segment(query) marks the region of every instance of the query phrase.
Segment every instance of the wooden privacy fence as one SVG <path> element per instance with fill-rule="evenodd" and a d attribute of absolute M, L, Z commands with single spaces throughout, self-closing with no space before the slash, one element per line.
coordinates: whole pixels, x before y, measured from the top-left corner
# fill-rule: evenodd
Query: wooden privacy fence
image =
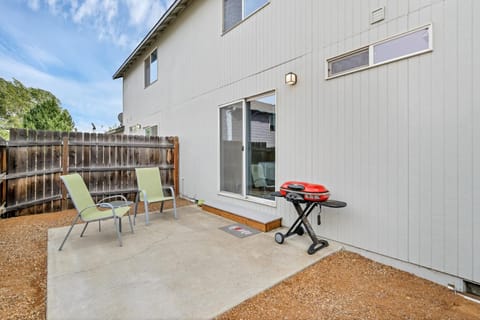
<path fill-rule="evenodd" d="M 163 186 L 173 186 L 178 196 L 178 137 L 153 137 L 70 132 L 39 131 L 19 129 L 10 129 L 10 140 L 4 145 L 0 144 L 1 156 L 6 168 L 2 167 L 2 202 L 6 205 L 1 217 L 7 217 L 64 210 L 70 206 L 66 191 L 60 180 L 60 175 L 77 172 L 82 175 L 89 190 L 96 200 L 112 194 L 123 194 L 133 201 L 137 188 L 134 168 L 157 166 L 160 167 Z"/>

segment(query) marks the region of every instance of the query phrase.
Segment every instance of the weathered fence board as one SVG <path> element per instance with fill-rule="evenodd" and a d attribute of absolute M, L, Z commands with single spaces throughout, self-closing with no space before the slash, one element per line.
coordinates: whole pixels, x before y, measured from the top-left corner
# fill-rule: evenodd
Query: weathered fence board
<path fill-rule="evenodd" d="M 0 216 L 3 215 L 6 210 L 7 188 L 7 182 L 6 178 L 7 174 L 7 142 L 1 138 L 0 139 L 0 182 L 1 186 L 0 203 Z"/>
<path fill-rule="evenodd" d="M 178 195 L 178 137 L 153 137 L 97 134 L 92 133 L 39 131 L 19 129 L 10 129 L 10 141 L 0 144 L 1 164 L 5 165 L 0 173 L 0 178 L 3 178 L 1 203 L 5 203 L 4 217 L 58 211 L 72 206 L 59 178 L 63 174 L 77 172 L 81 174 L 95 200 L 114 194 L 123 194 L 133 200 L 136 190 L 135 168 L 156 166 L 160 169 L 163 185 L 173 186 Z"/>

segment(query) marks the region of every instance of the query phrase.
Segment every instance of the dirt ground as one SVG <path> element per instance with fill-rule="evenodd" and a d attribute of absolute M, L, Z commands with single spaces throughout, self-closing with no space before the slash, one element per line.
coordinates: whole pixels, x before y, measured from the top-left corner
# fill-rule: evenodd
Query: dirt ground
<path fill-rule="evenodd" d="M 404 319 L 480 319 L 480 304 L 469 301 L 443 287 L 416 277 L 412 275 L 372 261 L 355 254 L 343 251 L 326 258 L 268 290 L 248 300 L 222 315 L 218 319 Z M 0 319 L 45 319 L 46 313 L 47 238 L 48 228 L 52 228 L 69 225 L 76 213 L 72 210 L 61 212 L 27 216 L 0 220 Z M 190 204 L 185 201 L 180 201 L 180 205 Z"/>

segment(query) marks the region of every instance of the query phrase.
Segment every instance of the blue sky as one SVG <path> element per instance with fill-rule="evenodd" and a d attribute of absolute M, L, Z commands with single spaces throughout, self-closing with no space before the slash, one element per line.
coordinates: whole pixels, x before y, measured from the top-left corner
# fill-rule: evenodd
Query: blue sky
<path fill-rule="evenodd" d="M 122 79 L 112 80 L 113 74 L 174 0 L 0 0 L 0 77 L 10 82 L 14 77 L 28 87 L 40 88 L 51 92 L 61 100 L 62 107 L 68 109 L 74 120 L 78 130 L 90 132 L 94 123 L 98 132 L 102 132 L 118 123 L 117 116 L 122 110 Z"/>

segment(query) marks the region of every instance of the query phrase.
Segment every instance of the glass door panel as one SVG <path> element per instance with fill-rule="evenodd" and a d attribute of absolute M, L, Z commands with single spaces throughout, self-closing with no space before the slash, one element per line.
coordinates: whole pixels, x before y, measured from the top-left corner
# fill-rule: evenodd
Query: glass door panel
<path fill-rule="evenodd" d="M 243 195 L 243 190 L 243 111 L 242 102 L 239 102 L 220 109 L 220 191 L 224 191 Z"/>
<path fill-rule="evenodd" d="M 273 200 L 275 199 L 270 195 L 275 189 L 275 107 L 276 103 L 275 98 L 275 93 L 271 95 L 249 99 L 246 105 L 247 129 L 247 158 L 246 162 L 247 182 L 247 195 L 258 197 Z"/>

